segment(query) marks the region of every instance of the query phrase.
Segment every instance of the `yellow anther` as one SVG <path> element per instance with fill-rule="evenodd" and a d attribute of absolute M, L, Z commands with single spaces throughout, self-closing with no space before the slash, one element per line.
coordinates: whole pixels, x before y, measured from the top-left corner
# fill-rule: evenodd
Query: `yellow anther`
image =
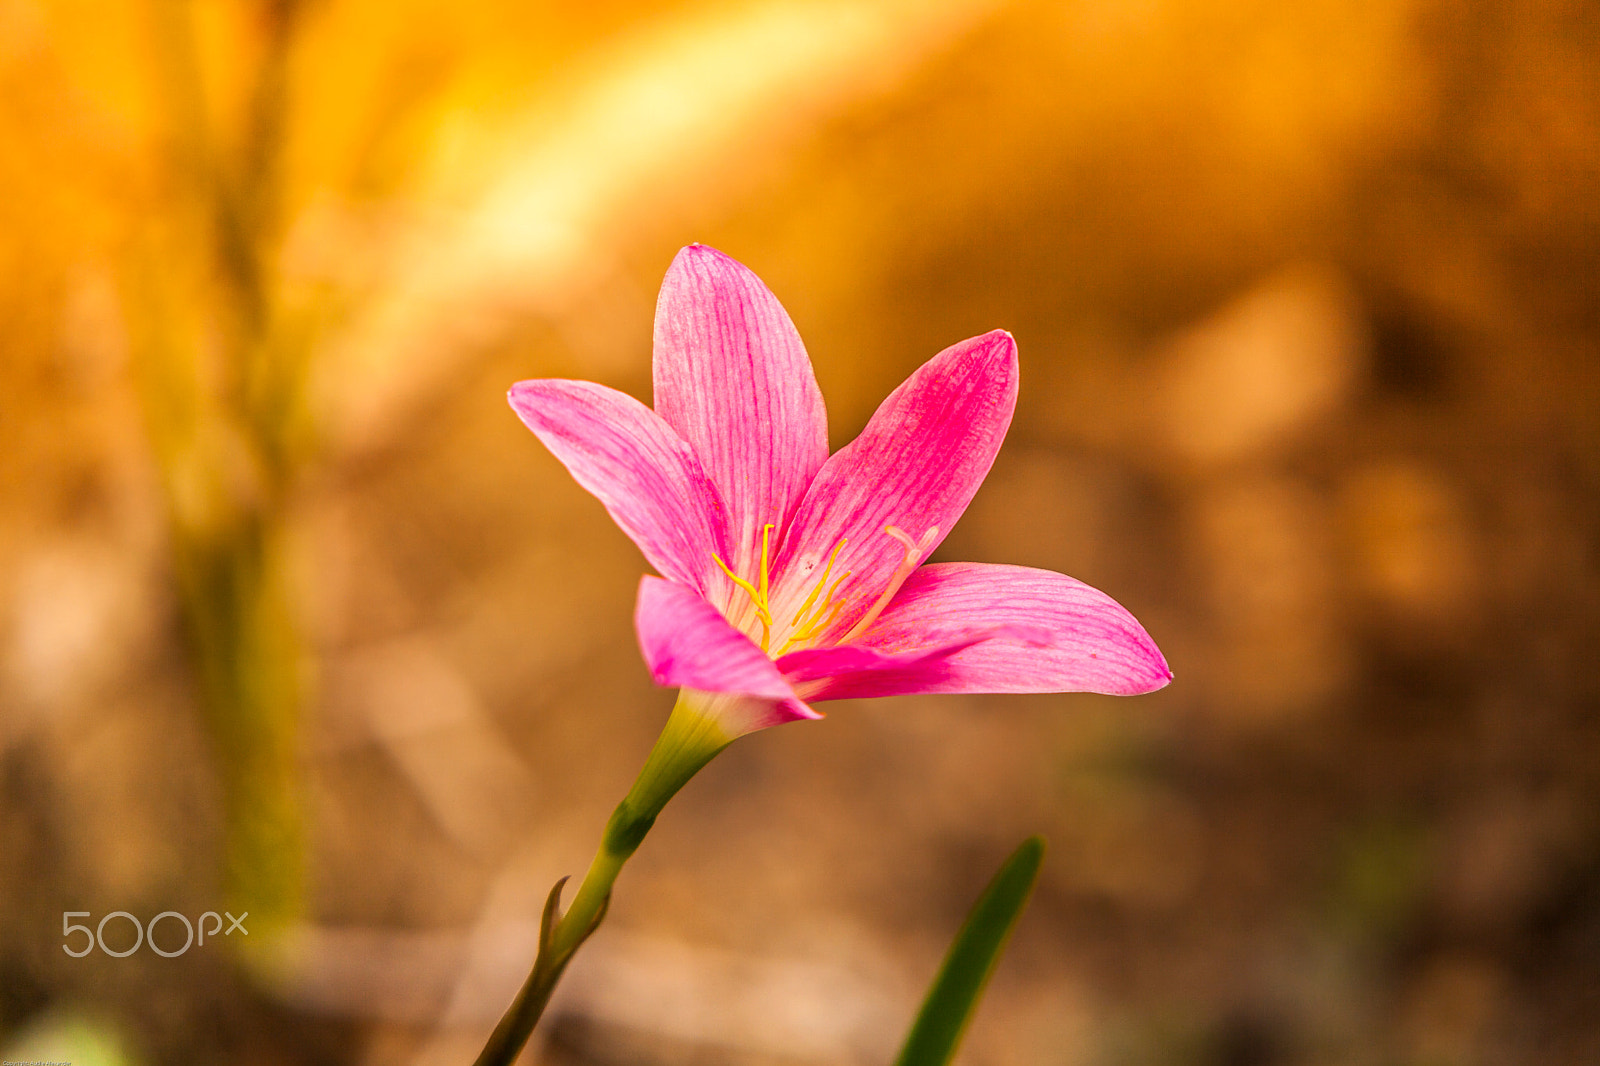
<path fill-rule="evenodd" d="M 763 526 L 761 559 L 760 564 L 760 598 L 763 605 L 769 604 L 769 543 L 771 531 L 775 528 L 774 524 L 769 523 Z"/>

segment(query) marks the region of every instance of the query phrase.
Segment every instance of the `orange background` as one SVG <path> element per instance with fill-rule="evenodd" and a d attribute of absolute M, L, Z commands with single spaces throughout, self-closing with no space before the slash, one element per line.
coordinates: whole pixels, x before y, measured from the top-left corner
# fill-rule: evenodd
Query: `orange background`
<path fill-rule="evenodd" d="M 529 1060 L 551 1063 L 885 1064 L 964 909 L 1001 858 L 1029 832 L 1052 844 L 1040 886 L 969 1036 L 962 1063 L 1108 1066 L 1581 1064 L 1600 1060 L 1600 538 L 1596 288 L 1600 272 L 1600 61 L 1593 4 L 1047 2 L 979 0 L 559 4 L 354 0 L 4 0 L 0 29 L 0 1055 L 97 1063 L 468 1063 L 524 973 L 544 892 L 582 866 L 671 704 L 640 664 L 629 624 L 641 558 L 504 405 L 517 378 L 582 376 L 647 397 L 653 293 L 676 248 L 700 240 L 743 260 L 776 291 L 808 343 L 840 446 L 904 374 L 954 340 L 1006 327 L 1022 351 L 1019 414 L 992 477 L 937 557 L 1050 566 L 1108 590 L 1146 622 L 1177 674 L 1157 696 L 912 697 L 828 706 L 829 717 L 744 738 L 684 790 L 622 878 L 607 925 L 579 957 Z M 222 909 L 251 909 L 254 934 L 172 958 L 62 955 L 59 913 Z"/>

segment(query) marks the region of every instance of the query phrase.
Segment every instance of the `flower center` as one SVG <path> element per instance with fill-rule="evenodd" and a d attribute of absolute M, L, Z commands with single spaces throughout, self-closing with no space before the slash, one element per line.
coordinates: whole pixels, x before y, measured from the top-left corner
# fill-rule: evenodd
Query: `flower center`
<path fill-rule="evenodd" d="M 848 539 L 841 538 L 829 558 L 823 574 L 789 624 L 790 634 L 776 653 L 781 655 L 793 645 L 808 639 L 833 621 L 849 600 L 834 600 L 838 587 L 852 573 L 847 571 L 834 581 L 818 604 L 817 600 L 827 583 L 834 562 Z M 769 523 L 763 527 L 762 544 L 757 583 L 741 578 L 715 553 L 711 556 L 718 566 L 748 597 L 755 610 L 761 629 L 760 646 L 763 652 L 768 652 L 774 621 L 770 599 L 770 536 L 776 525 Z"/>
<path fill-rule="evenodd" d="M 713 553 L 714 562 L 746 596 L 754 609 L 761 628 L 759 644 L 763 652 L 778 656 L 826 631 L 858 596 L 850 594 L 838 596 L 839 587 L 854 573 L 847 570 L 829 583 L 834 564 L 848 540 L 841 537 L 830 553 L 822 574 L 793 616 L 784 627 L 787 634 L 775 653 L 770 651 L 773 631 L 778 628 L 771 602 L 770 567 L 770 538 L 775 525 L 770 523 L 763 527 L 759 568 L 755 582 L 741 577 L 719 557 Z M 904 546 L 904 555 L 875 602 L 838 642 L 845 643 L 859 636 L 877 619 L 904 582 L 920 563 L 938 536 L 938 527 L 930 527 L 919 540 L 914 540 L 900 528 L 889 524 L 883 531 Z"/>

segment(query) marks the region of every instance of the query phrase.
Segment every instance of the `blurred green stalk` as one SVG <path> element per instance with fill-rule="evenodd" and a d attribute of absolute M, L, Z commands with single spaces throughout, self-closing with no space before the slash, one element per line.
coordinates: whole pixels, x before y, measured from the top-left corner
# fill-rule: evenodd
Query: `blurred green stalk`
<path fill-rule="evenodd" d="M 150 212 L 126 273 L 126 297 L 145 417 L 168 508 L 175 589 L 197 681 L 198 702 L 215 757 L 224 801 L 224 895 L 229 907 L 251 913 L 251 928 L 268 932 L 295 919 L 302 909 L 305 858 L 298 736 L 308 657 L 297 623 L 286 567 L 286 513 L 294 476 L 310 454 L 300 412 L 307 347 L 275 314 L 268 262 L 277 238 L 280 152 L 285 114 L 285 73 L 295 13 L 294 0 L 268 0 L 257 7 L 265 42 L 239 153 L 222 159 L 209 126 L 188 0 L 152 0 L 149 11 L 156 65 L 169 116 L 164 210 Z"/>
<path fill-rule="evenodd" d="M 282 533 L 273 515 L 243 514 L 217 537 L 191 529 L 174 530 L 174 563 L 186 628 L 199 682 L 200 704 L 217 762 L 224 802 L 224 895 L 231 906 L 252 913 L 253 929 L 273 930 L 300 915 L 303 898 L 305 837 L 300 802 L 299 731 L 304 651 L 284 582 Z"/>

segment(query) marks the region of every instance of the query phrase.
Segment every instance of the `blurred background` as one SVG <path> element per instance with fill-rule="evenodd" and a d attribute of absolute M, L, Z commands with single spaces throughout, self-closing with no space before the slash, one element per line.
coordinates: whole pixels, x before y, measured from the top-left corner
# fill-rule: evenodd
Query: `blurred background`
<path fill-rule="evenodd" d="M 963 1050 L 969 1066 L 1481 1066 L 1600 1062 L 1600 188 L 1600 14 L 1591 2 L 856 0 L 554 4 L 482 0 L 2 0 L 0 51 L 0 1056 L 100 1064 L 469 1063 L 527 970 L 544 893 L 559 875 L 579 874 L 671 704 L 640 665 L 630 622 L 641 557 L 506 408 L 508 385 L 534 375 L 591 378 L 647 399 L 653 294 L 677 247 L 701 240 L 742 259 L 779 294 L 808 343 L 841 446 L 902 376 L 948 343 L 997 327 L 1017 336 L 1023 381 L 1016 423 L 989 481 L 938 556 L 1054 567 L 1111 592 L 1148 625 L 1177 673 L 1157 696 L 929 697 L 829 705 L 829 718 L 745 737 L 688 786 L 623 876 L 608 923 L 578 958 L 527 1061 L 563 1066 L 886 1064 L 964 911 L 1003 855 L 1033 831 L 1052 844 L 1040 886 Z M 62 913 L 224 911 L 249 928 L 172 957 L 63 954 Z"/>

